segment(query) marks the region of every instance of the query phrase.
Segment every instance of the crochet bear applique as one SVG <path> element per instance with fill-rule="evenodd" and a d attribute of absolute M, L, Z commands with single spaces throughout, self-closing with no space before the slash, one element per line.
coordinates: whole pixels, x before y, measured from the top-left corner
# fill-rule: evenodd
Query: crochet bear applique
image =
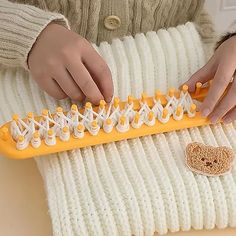
<path fill-rule="evenodd" d="M 232 149 L 228 147 L 223 146 L 221 147 L 215 147 L 206 145 L 196 142 L 187 145 L 186 150 L 186 164 L 190 170 L 196 173 L 208 176 L 218 176 L 223 175 L 229 172 L 230 171 L 233 164 L 234 158 L 234 154 Z"/>

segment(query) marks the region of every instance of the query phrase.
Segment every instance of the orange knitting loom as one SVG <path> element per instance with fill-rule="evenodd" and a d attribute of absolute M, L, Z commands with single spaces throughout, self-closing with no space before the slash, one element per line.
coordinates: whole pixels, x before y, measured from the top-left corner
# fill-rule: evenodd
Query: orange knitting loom
<path fill-rule="evenodd" d="M 148 97 L 144 92 L 140 99 L 135 99 L 131 96 L 124 102 L 120 102 L 118 98 L 114 98 L 110 104 L 106 104 L 104 100 L 100 101 L 100 105 L 96 107 L 92 107 L 91 103 L 87 102 L 84 109 L 78 110 L 77 106 L 73 104 L 70 111 L 66 112 L 60 107 L 57 108 L 55 114 L 50 114 L 49 110 L 43 110 L 41 116 L 34 117 L 32 112 L 28 113 L 27 118 L 21 120 L 18 115 L 13 115 L 13 120 L 5 124 L 0 129 L 0 153 L 7 157 L 17 159 L 22 159 L 79 148 L 139 137 L 149 135 L 177 130 L 209 124 L 208 118 L 201 117 L 200 113 L 196 110 L 197 104 L 203 100 L 208 91 L 208 86 L 203 86 L 197 82 L 195 92 L 190 94 L 186 85 L 182 87 L 181 91 L 173 89 L 169 90 L 168 94 L 163 95 L 157 90 L 154 97 Z"/>

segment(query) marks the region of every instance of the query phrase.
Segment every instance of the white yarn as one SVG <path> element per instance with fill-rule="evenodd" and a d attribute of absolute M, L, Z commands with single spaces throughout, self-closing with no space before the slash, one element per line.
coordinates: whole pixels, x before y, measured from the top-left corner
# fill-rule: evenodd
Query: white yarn
<path fill-rule="evenodd" d="M 169 28 L 168 31 L 170 35 L 176 51 L 177 63 L 178 67 L 177 74 L 174 76 L 177 76 L 177 80 L 178 84 L 181 84 L 182 78 L 184 78 L 188 77 L 188 74 L 189 72 L 187 67 L 188 63 L 184 43 L 181 37 L 181 35 L 179 31 L 175 28 Z"/>
<path fill-rule="evenodd" d="M 193 42 L 192 33 L 187 27 L 187 23 L 186 26 L 180 25 L 182 26 L 177 26 L 177 29 L 180 33 L 181 34 L 183 43 L 185 47 L 187 57 L 188 73 L 188 77 L 191 76 L 192 73 L 190 72 L 194 72 L 202 65 L 198 65 L 199 61 L 197 57 L 196 50 L 200 50 L 199 49 L 198 47 L 195 51 L 195 48 L 196 41 Z M 201 46 L 201 42 L 198 42 L 196 46 L 199 46 L 199 43 Z M 196 38 L 196 35 L 193 36 Z M 199 47 L 202 48 L 202 46 Z M 198 39 L 197 41 L 199 41 Z"/>
<path fill-rule="evenodd" d="M 196 141 L 204 142 L 211 145 L 227 145 L 236 150 L 236 131 L 233 125 L 220 125 L 186 129 L 172 133 L 148 136 L 141 138 L 102 145 L 64 152 L 35 159 L 44 180 L 52 222 L 54 235 L 72 236 L 81 235 L 153 235 L 154 231 L 164 235 L 167 231 L 175 232 L 180 230 L 199 229 L 211 229 L 215 227 L 223 228 L 228 225 L 232 227 L 236 227 L 236 167 L 234 166 L 230 174 L 220 177 L 207 177 L 195 174 L 184 166 L 184 148 L 189 142 Z M 183 82 L 204 63 L 205 58 L 199 36 L 192 23 L 157 33 L 149 32 L 147 36 L 139 35 L 132 39 L 128 37 L 124 41 L 114 40 L 112 44 L 102 43 L 98 50 L 108 63 L 115 81 L 115 90 L 122 99 L 126 99 L 131 92 L 137 94 L 145 88 L 153 96 L 155 89 L 159 89 L 165 94 L 170 84 L 176 87 Z M 0 72 L 0 116 L 2 121 L 10 120 L 12 113 L 18 113 L 20 117 L 24 117 L 30 111 L 40 114 L 43 107 L 53 111 L 60 105 L 66 110 L 70 110 L 70 101 L 66 100 L 58 102 L 39 90 L 37 86 L 22 69 L 7 69 Z M 136 76 L 140 80 L 133 86 Z M 132 71 L 142 64 L 138 71 Z M 147 75 L 152 76 L 146 81 Z M 130 49 L 137 47 L 134 52 Z M 182 63 L 177 62 L 180 58 Z"/>
<path fill-rule="evenodd" d="M 117 78 L 117 71 L 116 64 L 114 58 L 114 54 L 112 52 L 111 45 L 106 42 L 102 42 L 99 47 L 99 52 L 100 54 L 106 62 L 110 69 L 112 74 L 112 78 Z M 118 81 L 119 80 L 115 79 L 113 81 L 114 90 L 114 94 L 117 95 L 118 93 Z"/>
<path fill-rule="evenodd" d="M 136 42 L 134 38 L 130 36 L 126 36 L 123 41 L 126 52 L 129 64 L 130 71 L 129 69 L 130 74 L 131 94 L 136 97 L 141 96 L 139 95 L 143 92 L 143 88 L 142 71 L 142 66 L 140 58 L 138 55 L 139 52 L 138 49 L 135 44 Z"/>
<path fill-rule="evenodd" d="M 192 211 L 192 214 L 196 214 L 193 222 L 195 221 L 197 223 L 192 226 L 197 229 L 201 229 L 203 226 L 207 229 L 211 229 L 214 227 L 215 217 L 215 208 L 214 204 L 211 190 L 209 184 L 208 178 L 204 176 L 198 175 L 196 175 L 191 172 L 187 170 L 185 171 L 190 172 L 190 175 L 193 175 L 194 179 L 192 182 L 189 178 L 189 182 L 192 184 L 197 184 L 197 188 L 195 188 L 194 197 L 190 198 L 191 206 L 195 200 L 197 204 L 196 207 L 199 207 L 194 211 Z M 198 128 L 195 128 L 187 130 L 183 130 L 178 133 L 178 137 L 180 140 L 181 146 L 186 146 L 189 142 L 193 142 L 198 140 L 196 137 L 195 132 L 198 132 Z M 199 200 L 200 202 L 200 207 L 199 205 Z M 197 215 L 199 215 L 199 217 L 196 216 Z"/>
<path fill-rule="evenodd" d="M 211 189 L 213 193 L 214 198 L 214 202 L 218 202 L 219 207 L 216 210 L 216 223 L 217 227 L 221 228 L 225 228 L 227 225 L 228 220 L 227 217 L 228 216 L 227 211 L 228 211 L 226 203 L 226 197 L 224 192 L 223 187 L 220 180 L 222 180 L 219 178 L 210 178 L 209 181 L 210 181 Z M 217 145 L 212 129 L 211 130 L 209 126 L 207 127 L 203 127 L 201 130 L 202 136 L 204 141 L 209 140 L 209 136 L 211 141 L 211 142 L 213 145 Z"/>
<path fill-rule="evenodd" d="M 148 136 L 141 139 L 145 152 L 145 155 L 147 160 L 150 164 L 150 171 L 152 171 L 155 176 L 157 183 L 160 188 L 162 194 L 162 198 L 164 203 L 166 218 L 167 229 L 168 229 L 172 232 L 180 231 L 179 218 L 177 211 L 177 207 L 178 203 L 175 201 L 175 197 L 172 184 L 168 175 L 167 171 L 159 153 L 153 139 L 152 140 L 152 136 Z M 155 153 L 155 156 L 152 154 Z"/>
<path fill-rule="evenodd" d="M 155 83 L 154 81 L 155 88 L 157 88 L 164 92 L 166 92 L 167 86 L 167 81 L 166 77 L 167 75 L 166 66 L 166 62 L 164 52 L 162 48 L 160 40 L 156 33 L 157 32 L 148 32 L 146 36 L 149 45 L 152 50 L 151 49 L 151 54 L 153 62 L 153 66 L 152 70 L 154 71 L 154 75 Z M 158 78 L 160 79 L 155 79 Z"/>
<path fill-rule="evenodd" d="M 130 81 L 129 66 L 128 60 L 126 54 L 123 43 L 118 39 L 114 39 L 112 44 L 111 45 L 112 51 L 114 56 L 115 64 L 116 62 L 117 74 L 117 78 L 113 78 L 114 81 L 117 80 L 118 90 L 119 97 L 124 100 L 127 96 L 127 91 L 131 92 L 131 85 L 129 81 Z"/>
<path fill-rule="evenodd" d="M 137 34 L 135 37 L 135 41 L 137 49 L 138 55 L 138 57 L 141 63 L 141 76 L 142 78 L 140 82 L 141 82 L 141 84 L 138 90 L 138 91 L 142 92 L 144 91 L 150 94 L 151 93 L 153 92 L 153 88 L 155 85 L 154 73 L 153 68 L 152 70 L 154 64 L 151 55 L 151 49 L 147 41 L 147 38 L 143 35 L 145 34 Z M 139 91 L 142 89 L 143 89 L 143 91 Z M 136 68 L 138 65 L 135 66 L 135 67 Z M 137 60 L 136 58 L 135 62 Z"/>
<path fill-rule="evenodd" d="M 176 132 L 173 132 L 169 134 L 168 133 L 167 140 L 169 140 L 170 149 L 173 154 L 173 158 L 174 158 L 180 171 L 180 173 L 183 179 L 183 183 L 184 183 L 189 203 L 190 215 L 193 228 L 197 229 L 201 229 L 202 227 L 202 218 L 201 203 L 197 185 L 193 175 L 192 172 L 187 171 L 184 165 L 184 160 L 178 158 L 178 154 L 180 154 L 184 155 L 183 151 L 185 151 L 183 149 L 179 148 L 181 145 L 180 141 L 178 140 L 178 136 Z"/>
<path fill-rule="evenodd" d="M 169 32 L 163 29 L 162 29 L 158 31 L 157 34 L 160 40 L 163 50 L 165 56 L 167 75 L 167 88 L 176 87 L 178 87 L 178 83 L 177 85 L 178 80 L 176 80 L 176 75 L 178 74 L 177 65 L 177 58 L 176 49 L 175 49 L 169 33 Z"/>
<path fill-rule="evenodd" d="M 204 65 L 205 59 L 204 51 L 202 46 L 199 34 L 197 33 L 193 24 L 186 24 L 187 29 L 191 32 L 190 33 L 191 39 L 195 42 L 193 43 L 195 50 L 195 52 L 197 56 L 197 65 L 200 65 L 202 67 Z"/>

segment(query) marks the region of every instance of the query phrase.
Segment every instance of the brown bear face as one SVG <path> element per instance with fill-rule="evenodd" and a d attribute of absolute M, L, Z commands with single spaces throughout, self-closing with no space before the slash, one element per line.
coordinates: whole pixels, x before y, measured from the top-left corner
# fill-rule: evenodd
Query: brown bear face
<path fill-rule="evenodd" d="M 215 176 L 224 174 L 231 170 L 234 158 L 233 150 L 227 147 L 217 147 L 207 146 L 203 144 L 194 142 L 187 145 L 186 150 L 186 163 L 189 168 L 194 172 L 209 176 Z"/>

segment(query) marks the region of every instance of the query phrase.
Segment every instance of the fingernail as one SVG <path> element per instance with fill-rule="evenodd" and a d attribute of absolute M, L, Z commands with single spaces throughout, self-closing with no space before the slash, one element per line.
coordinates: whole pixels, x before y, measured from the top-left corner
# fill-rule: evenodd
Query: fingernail
<path fill-rule="evenodd" d="M 109 103 L 110 103 L 113 97 L 114 96 L 110 96 L 112 97 L 106 98 L 106 102 Z"/>
<path fill-rule="evenodd" d="M 226 118 L 222 121 L 226 124 L 228 124 L 232 122 L 232 119 L 228 117 L 229 118 Z"/>
<path fill-rule="evenodd" d="M 204 109 L 203 110 L 201 113 L 202 113 L 202 116 L 207 117 L 210 113 L 210 109 L 206 108 Z"/>

